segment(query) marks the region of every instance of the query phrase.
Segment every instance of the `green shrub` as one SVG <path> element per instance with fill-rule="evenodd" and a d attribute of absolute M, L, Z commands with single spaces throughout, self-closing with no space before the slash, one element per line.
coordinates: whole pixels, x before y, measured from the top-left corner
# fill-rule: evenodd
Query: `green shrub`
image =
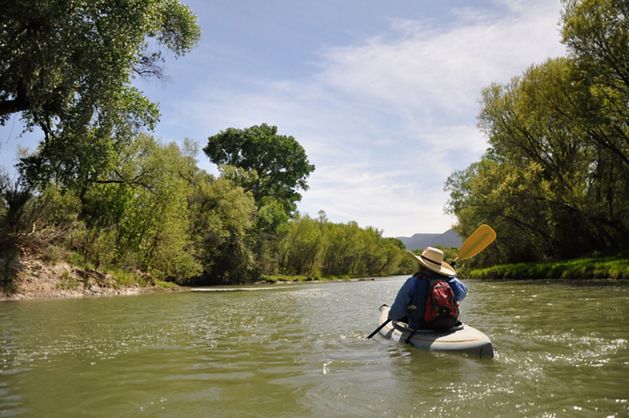
<path fill-rule="evenodd" d="M 67 271 L 62 274 L 59 282 L 56 287 L 62 290 L 75 290 L 81 285 L 81 281 L 69 272 Z"/>
<path fill-rule="evenodd" d="M 541 263 L 523 263 L 499 265 L 482 269 L 476 269 L 462 272 L 464 277 L 475 279 L 629 279 L 629 258 L 585 258 L 581 259 Z"/>
<path fill-rule="evenodd" d="M 61 261 L 66 259 L 66 255 L 67 251 L 62 247 L 54 244 L 48 246 L 45 252 L 43 253 L 42 258 L 43 261 L 53 263 Z"/>
<path fill-rule="evenodd" d="M 178 289 L 181 287 L 174 282 L 170 282 L 161 280 L 155 280 L 155 287 L 163 289 L 172 289 L 170 290 Z"/>

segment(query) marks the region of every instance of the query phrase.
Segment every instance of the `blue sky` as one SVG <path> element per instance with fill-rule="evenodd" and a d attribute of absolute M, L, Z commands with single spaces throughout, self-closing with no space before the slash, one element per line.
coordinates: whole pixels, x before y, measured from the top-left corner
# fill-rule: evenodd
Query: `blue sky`
<path fill-rule="evenodd" d="M 277 125 L 280 133 L 293 136 L 302 144 L 315 168 L 298 209 L 315 217 L 322 209 L 333 222 L 357 221 L 361 227 L 372 226 L 382 230 L 384 236 L 409 236 L 417 232 L 432 233 L 445 231 L 457 220 L 442 211 L 449 195 L 442 188 L 448 176 L 480 158 L 488 144 L 476 126 L 481 89 L 493 82 L 503 83 L 520 74 L 529 66 L 566 53 L 560 41 L 560 0 L 435 1 L 431 0 L 369 0 L 267 1 L 185 1 L 197 15 L 204 35 L 197 48 L 179 60 L 167 56 L 164 80 L 136 80 L 136 84 L 152 100 L 160 104 L 161 120 L 154 134 L 164 142 L 194 139 L 203 147 L 209 137 L 228 127 L 243 128 L 262 123 Z M 0 131 L 0 155 L 5 169 L 14 164 L 17 146 L 35 147 L 37 137 L 20 135 L 19 118 L 14 116 Z M 216 169 L 202 153 L 198 156 L 199 166 L 215 173 Z"/>

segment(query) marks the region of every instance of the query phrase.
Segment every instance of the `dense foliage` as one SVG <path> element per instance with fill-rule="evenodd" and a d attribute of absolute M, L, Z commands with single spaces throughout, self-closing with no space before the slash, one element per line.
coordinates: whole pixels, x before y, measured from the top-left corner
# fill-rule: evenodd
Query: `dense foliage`
<path fill-rule="evenodd" d="M 89 183 L 96 181 L 115 164 L 120 145 L 129 141 L 143 127 L 154 128 L 159 118 L 158 108 L 132 85 L 133 76 L 161 77 L 162 49 L 167 49 L 177 56 L 185 54 L 195 45 L 200 36 L 200 30 L 190 9 L 176 0 L 124 0 L 115 2 L 100 0 L 25 0 L 27 1 L 3 1 L 0 28 L 0 124 L 5 124 L 11 114 L 19 115 L 27 128 L 40 127 L 44 137 L 37 152 L 22 161 L 21 168 L 30 184 L 43 186 L 52 181 L 78 189 L 80 196 L 86 191 Z"/>
<path fill-rule="evenodd" d="M 209 284 L 243 282 L 257 280 L 264 274 L 303 275 L 312 278 L 324 276 L 375 276 L 412 271 L 411 257 L 405 257 L 403 244 L 399 240 L 383 238 L 380 232 L 372 228 L 361 228 L 355 223 L 335 224 L 328 221 L 323 214 L 316 220 L 298 214 L 291 220 L 286 216 L 269 221 L 267 212 L 260 211 L 251 192 L 232 180 L 234 170 L 223 166 L 224 173 L 217 178 L 199 169 L 194 158 L 197 153 L 196 145 L 187 141 L 183 149 L 173 143 L 162 145 L 149 135 L 141 134 L 126 146 L 119 149 L 117 167 L 78 195 L 79 190 L 51 183 L 34 194 L 20 186 L 11 186 L 5 177 L 0 184 L 3 236 L 21 237 L 21 243 L 45 248 L 48 253 L 72 255 L 75 262 L 100 271 L 119 270 L 147 273 L 155 279 L 176 281 L 181 284 Z M 264 252 L 260 250 L 261 227 L 265 232 Z"/>
<path fill-rule="evenodd" d="M 131 72 L 147 76 L 160 74 L 161 51 L 151 49 L 160 44 L 179 55 L 188 51 L 198 40 L 201 33 L 194 16 L 187 7 L 174 0 L 123 0 L 114 2 L 105 0 L 24 0 L 1 2 L 2 22 L 0 26 L 0 123 L 4 124 L 10 114 L 19 112 L 28 124 L 40 126 L 46 134 L 54 134 L 60 129 L 84 130 L 89 125 L 109 130 L 131 114 L 152 113 L 154 117 L 155 110 L 130 83 Z"/>
<path fill-rule="evenodd" d="M 327 221 L 324 213 L 320 212 L 319 218 L 315 220 L 307 216 L 297 218 L 289 224 L 289 229 L 279 244 L 279 271 L 286 274 L 313 276 L 337 276 L 358 277 L 381 276 L 413 272 L 416 268 L 414 260 L 405 254 L 405 247 L 399 239 L 383 238 L 380 231 L 372 228 L 360 228 L 354 221 L 347 224 L 338 224 Z"/>
<path fill-rule="evenodd" d="M 584 0 L 567 2 L 563 18 L 563 40 L 569 50 L 569 57 L 549 60 L 543 64 L 532 66 L 521 76 L 504 85 L 491 85 L 484 90 L 479 125 L 488 138 L 490 147 L 481 160 L 451 176 L 445 185 L 451 196 L 448 209 L 459 218 L 459 231 L 465 236 L 477 225 L 483 222 L 491 224 L 503 238 L 482 256 L 493 262 L 537 261 L 572 258 L 600 252 L 617 253 L 628 248 L 629 214 L 629 9 L 627 2 L 612 0 Z"/>
<path fill-rule="evenodd" d="M 229 128 L 209 138 L 204 151 L 213 163 L 220 165 L 226 164 L 246 170 L 247 175 L 234 176 L 235 180 L 247 190 L 251 192 L 259 209 L 270 201 L 275 201 L 279 203 L 290 213 L 296 209 L 295 203 L 301 199 L 298 189 L 308 190 L 306 178 L 314 171 L 314 165 L 310 164 L 304 149 L 293 137 L 277 134 L 277 127 L 263 124 L 243 129 Z"/>

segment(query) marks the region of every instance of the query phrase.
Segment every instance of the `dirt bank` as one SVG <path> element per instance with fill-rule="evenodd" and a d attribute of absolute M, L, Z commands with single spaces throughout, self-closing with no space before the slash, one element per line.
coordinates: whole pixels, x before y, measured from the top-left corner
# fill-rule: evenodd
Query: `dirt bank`
<path fill-rule="evenodd" d="M 76 267 L 64 261 L 53 262 L 45 261 L 39 257 L 24 251 L 19 259 L 11 263 L 10 270 L 13 278 L 9 285 L 4 288 L 0 288 L 0 301 L 7 300 L 18 300 L 42 298 L 58 298 L 126 295 L 135 295 L 145 293 L 151 293 L 164 290 L 151 285 L 143 286 L 138 285 L 124 286 L 117 283 L 111 275 Z"/>

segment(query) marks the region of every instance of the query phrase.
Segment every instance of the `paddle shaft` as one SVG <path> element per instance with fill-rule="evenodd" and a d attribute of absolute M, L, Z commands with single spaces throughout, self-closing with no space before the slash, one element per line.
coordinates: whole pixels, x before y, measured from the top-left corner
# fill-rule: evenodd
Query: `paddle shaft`
<path fill-rule="evenodd" d="M 388 319 L 384 322 L 367 337 L 367 339 L 370 339 L 376 334 L 392 320 L 390 319 Z"/>

